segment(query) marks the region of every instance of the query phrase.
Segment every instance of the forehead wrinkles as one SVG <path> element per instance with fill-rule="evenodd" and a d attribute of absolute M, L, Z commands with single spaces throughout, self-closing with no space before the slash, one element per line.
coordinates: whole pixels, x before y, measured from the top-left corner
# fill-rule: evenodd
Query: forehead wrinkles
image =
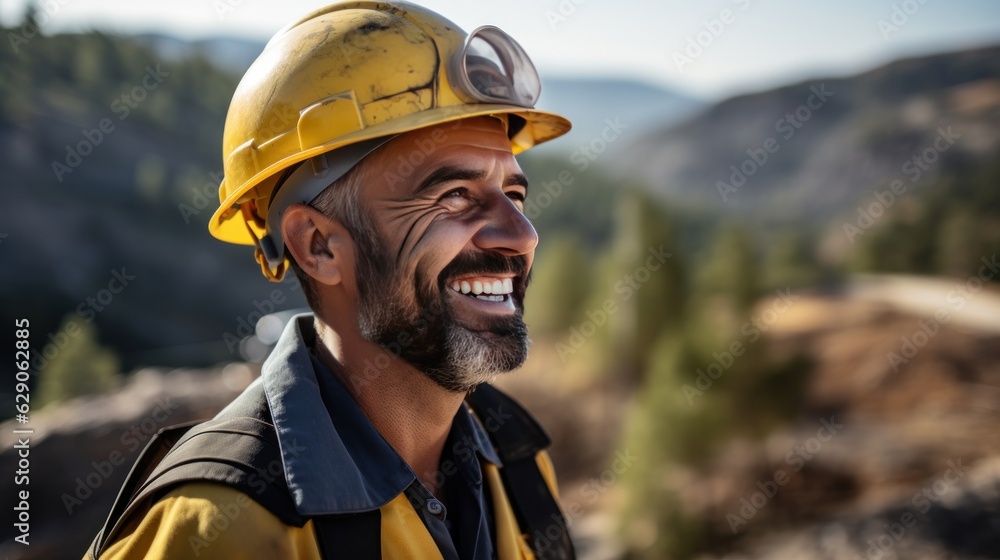
<path fill-rule="evenodd" d="M 479 118 L 457 121 L 453 124 L 441 125 L 435 129 L 424 130 L 422 134 L 428 134 L 441 140 L 437 144 L 444 148 L 450 145 L 467 145 L 493 149 L 510 153 L 511 149 L 504 127 L 499 121 L 491 117 L 481 117 Z"/>
<path fill-rule="evenodd" d="M 490 118 L 438 125 L 406 133 L 392 140 L 382 147 L 372 156 L 377 167 L 383 171 L 382 176 L 393 190 L 399 190 L 399 183 L 412 184 L 422 172 L 439 164 L 440 160 L 447 158 L 457 151 L 476 148 L 492 152 L 495 158 L 498 152 L 513 157 L 509 141 L 500 122 Z"/>
<path fill-rule="evenodd" d="M 414 174 L 414 180 L 408 183 L 403 190 L 405 194 L 419 198 L 427 196 L 416 192 L 424 182 L 430 181 L 438 171 L 445 171 L 437 179 L 442 181 L 448 179 L 459 184 L 463 179 L 459 177 L 449 177 L 451 171 L 459 173 L 467 171 L 475 174 L 467 179 L 470 184 L 480 183 L 490 186 L 503 186 L 504 181 L 508 175 L 522 172 L 519 165 L 509 151 L 498 150 L 476 146 L 463 146 L 453 150 L 431 164 L 423 165 Z"/>
<path fill-rule="evenodd" d="M 375 184 L 370 184 L 366 194 L 373 200 L 386 204 L 393 208 L 405 207 L 407 203 L 426 204 L 435 196 L 441 193 L 432 187 L 417 193 L 419 186 L 437 171 L 446 168 L 476 172 L 482 172 L 484 182 L 501 186 L 507 175 L 521 173 L 520 167 L 509 151 L 467 145 L 454 147 L 436 158 L 430 158 L 419 165 L 410 168 L 404 177 L 389 170 L 384 171 Z"/>

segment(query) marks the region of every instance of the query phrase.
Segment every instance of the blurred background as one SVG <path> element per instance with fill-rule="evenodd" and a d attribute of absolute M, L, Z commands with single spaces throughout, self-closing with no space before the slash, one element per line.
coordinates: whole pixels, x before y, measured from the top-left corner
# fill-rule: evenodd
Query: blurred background
<path fill-rule="evenodd" d="M 514 35 L 537 62 L 545 84 L 541 104 L 574 120 L 572 134 L 518 158 L 532 184 L 526 210 L 542 237 L 526 308 L 534 343 L 527 366 L 499 382 L 523 401 L 552 433 L 564 507 L 582 558 L 758 559 L 1000 559 L 1000 101 L 1000 5 L 994 2 L 725 0 L 695 3 L 562 0 L 492 4 L 437 0 L 424 3 L 467 29 L 494 23 Z M 276 30 L 322 1 L 199 0 L 153 3 L 0 0 L 0 157 L 4 198 L 0 208 L 0 304 L 11 340 L 16 319 L 30 319 L 32 382 L 30 422 L 15 423 L 13 378 L 1 386 L 3 496 L 14 496 L 14 428 L 31 427 L 31 547 L 15 544 L 13 523 L 0 524 L 0 552 L 9 558 L 79 558 L 100 526 L 141 445 L 162 426 L 211 416 L 252 381 L 288 316 L 306 305 L 294 279 L 272 285 L 261 276 L 250 249 L 218 243 L 206 232 L 221 177 L 221 135 L 227 104 L 240 77 Z"/>

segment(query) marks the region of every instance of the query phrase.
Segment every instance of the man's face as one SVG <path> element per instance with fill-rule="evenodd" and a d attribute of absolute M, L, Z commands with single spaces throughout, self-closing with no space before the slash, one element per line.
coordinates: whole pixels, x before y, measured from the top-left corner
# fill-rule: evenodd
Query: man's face
<path fill-rule="evenodd" d="M 362 336 L 399 355 L 448 390 L 465 391 L 502 373 L 517 368 L 525 361 L 529 341 L 523 317 L 523 300 L 538 235 L 522 212 L 527 184 L 514 157 L 501 122 L 485 116 L 423 129 L 399 136 L 373 155 L 374 178 L 364 186 L 361 199 L 375 234 L 369 239 L 357 235 L 358 324 Z"/>

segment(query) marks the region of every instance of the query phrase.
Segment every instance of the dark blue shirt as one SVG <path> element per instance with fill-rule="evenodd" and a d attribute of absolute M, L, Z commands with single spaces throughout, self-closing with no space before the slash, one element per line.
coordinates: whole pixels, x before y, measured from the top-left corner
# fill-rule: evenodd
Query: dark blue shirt
<path fill-rule="evenodd" d="M 403 492 L 419 514 L 445 559 L 489 559 L 494 557 L 492 510 L 488 490 L 484 488 L 481 460 L 500 466 L 500 461 L 483 427 L 464 404 L 456 414 L 443 451 L 437 481 L 448 501 L 446 506 L 423 485 L 412 470 L 372 425 L 341 382 L 309 351 L 315 340 L 312 315 L 302 315 L 292 320 L 285 329 L 275 349 L 262 368 L 262 379 L 281 448 L 287 482 L 299 513 L 308 516 L 376 510 Z"/>

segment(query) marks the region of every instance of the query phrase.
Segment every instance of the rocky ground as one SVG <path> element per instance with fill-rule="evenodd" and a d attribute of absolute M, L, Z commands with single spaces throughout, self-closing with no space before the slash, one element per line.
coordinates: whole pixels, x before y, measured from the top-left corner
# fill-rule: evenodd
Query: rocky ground
<path fill-rule="evenodd" d="M 733 443 L 716 464 L 716 471 L 700 478 L 702 484 L 729 486 L 703 507 L 714 508 L 718 522 L 734 511 L 745 524 L 734 523 L 745 537 L 737 542 L 738 552 L 717 557 L 728 559 L 961 559 L 1000 558 L 1000 298 L 992 291 L 961 290 L 965 283 L 897 278 L 866 278 L 841 294 L 803 298 L 779 321 L 773 334 L 777 352 L 805 351 L 816 363 L 806 394 L 805 418 L 798 425 L 772 435 L 761 448 Z M 740 500 L 766 495 L 772 470 L 798 466 L 787 461 L 787 451 L 809 444 L 822 423 L 833 418 L 842 426 L 835 435 L 802 453 L 812 458 L 754 514 Z"/>
<path fill-rule="evenodd" d="M 729 441 L 704 470 L 673 468 L 663 474 L 667 485 L 676 491 L 686 512 L 710 521 L 719 552 L 704 556 L 701 560 L 798 559 L 931 559 L 968 560 L 1000 557 L 1000 295 L 988 289 L 962 291 L 957 282 L 895 277 L 863 277 L 834 293 L 804 294 L 770 329 L 771 351 L 780 356 L 805 355 L 813 364 L 797 420 L 760 442 Z M 622 502 L 621 488 L 613 487 L 590 506 L 575 527 L 586 548 L 582 558 L 604 559 L 621 557 L 613 513 Z M 561 418 L 559 411 L 580 410 L 575 434 L 597 434 L 605 450 L 615 447 L 600 435 L 622 410 L 607 402 L 609 393 L 582 391 L 577 396 L 591 399 L 589 406 L 578 401 L 573 406 L 542 408 Z M 614 458 L 606 452 L 604 462 L 591 463 L 578 453 L 569 472 L 578 475 L 564 492 L 580 502 Z M 561 427 L 568 422 L 554 417 L 548 424 Z M 615 410 L 609 417 L 594 412 Z"/>
<path fill-rule="evenodd" d="M 218 370 L 145 370 L 137 372 L 120 390 L 111 394 L 78 399 L 60 406 L 47 408 L 31 414 L 30 426 L 35 431 L 30 437 L 30 547 L 14 543 L 14 528 L 11 523 L 0 526 L 0 556 L 6 559 L 80 559 L 102 525 L 131 466 L 148 439 L 161 428 L 193 420 L 210 418 L 253 380 L 257 368 L 241 364 L 234 364 Z M 14 473 L 17 459 L 12 450 L 14 426 L 9 420 L 0 427 L 0 472 Z M 13 477 L 4 476 L 0 481 L 1 495 L 11 498 L 15 492 Z"/>

